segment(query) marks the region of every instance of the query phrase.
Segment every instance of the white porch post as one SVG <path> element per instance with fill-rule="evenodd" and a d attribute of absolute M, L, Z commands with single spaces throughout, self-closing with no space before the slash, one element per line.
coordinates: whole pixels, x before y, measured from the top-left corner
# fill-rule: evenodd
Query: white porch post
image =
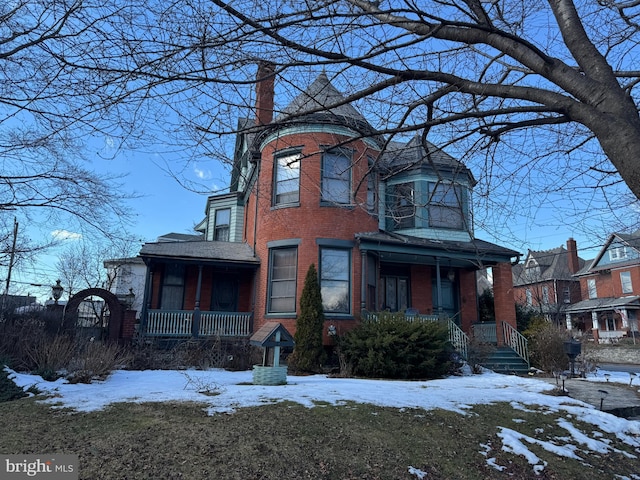
<path fill-rule="evenodd" d="M 626 331 L 629 327 L 628 314 L 627 309 L 624 308 L 620 309 L 620 314 L 622 322 L 622 329 Z"/>
<path fill-rule="evenodd" d="M 594 341 L 597 345 L 599 342 L 599 331 L 598 333 L 599 327 L 598 314 L 595 310 L 591 312 L 592 322 L 592 331 L 594 339 Z"/>
<path fill-rule="evenodd" d="M 572 321 L 570 312 L 565 314 L 566 322 L 566 326 L 567 330 L 572 330 Z"/>

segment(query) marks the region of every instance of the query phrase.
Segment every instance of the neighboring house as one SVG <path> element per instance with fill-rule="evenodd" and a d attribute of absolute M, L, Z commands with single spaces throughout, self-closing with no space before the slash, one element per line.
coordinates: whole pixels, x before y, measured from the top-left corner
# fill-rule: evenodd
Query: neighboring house
<path fill-rule="evenodd" d="M 256 120 L 240 119 L 229 193 L 208 197 L 204 219 L 197 227 L 204 237 L 196 241 L 145 243 L 139 253 L 148 268 L 141 328 L 142 335 L 250 335 L 267 322 L 280 322 L 293 334 L 304 280 L 310 264 L 317 265 L 326 319 L 325 342 L 331 344 L 327 331 L 331 324 L 342 334 L 362 318 L 383 310 L 450 318 L 453 326 L 469 334 L 478 320 L 476 273 L 481 268 L 492 267 L 495 300 L 500 332 L 515 327 L 511 264 L 518 252 L 474 238 L 471 211 L 471 193 L 476 181 L 465 165 L 428 142 L 425 148 L 418 135 L 405 143 L 387 142 L 322 74 L 273 119 L 274 89 L 272 72 L 262 65 L 257 89 Z"/>
<path fill-rule="evenodd" d="M 640 308 L 640 230 L 631 234 L 615 233 L 610 236 L 594 260 L 586 264 L 576 275 L 580 282 L 583 300 L 567 309 L 567 327 L 593 333 L 594 340 L 608 342 L 638 332 L 638 312 Z"/>
<path fill-rule="evenodd" d="M 136 311 L 138 319 L 142 310 L 143 304 L 144 289 L 146 277 L 146 266 L 143 260 L 139 257 L 131 257 L 125 258 L 111 259 L 104 261 L 104 266 L 107 270 L 107 279 L 105 288 L 118 297 L 123 298 L 131 293 L 135 294 L 131 308 Z M 158 237 L 160 241 L 176 241 L 176 239 L 170 240 L 160 240 L 167 237 Z M 183 235 L 181 234 L 168 234 L 171 235 Z"/>
<path fill-rule="evenodd" d="M 513 278 L 514 296 L 516 303 L 535 312 L 558 325 L 564 324 L 566 316 L 565 311 L 572 305 L 582 300 L 579 280 L 574 275 L 584 266 L 585 261 L 577 255 L 577 245 L 574 239 L 569 238 L 566 249 L 562 246 L 550 250 L 538 251 L 529 250 L 524 262 L 513 267 Z"/>

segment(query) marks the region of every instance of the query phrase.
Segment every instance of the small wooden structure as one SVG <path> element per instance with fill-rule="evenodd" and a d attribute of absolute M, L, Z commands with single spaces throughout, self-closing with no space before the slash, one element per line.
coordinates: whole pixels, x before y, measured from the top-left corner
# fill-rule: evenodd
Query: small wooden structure
<path fill-rule="evenodd" d="M 281 323 L 275 322 L 268 322 L 257 331 L 253 335 L 250 339 L 250 344 L 264 348 L 262 365 L 253 365 L 253 383 L 257 385 L 282 385 L 286 384 L 287 366 L 280 366 L 279 361 L 281 347 L 293 347 L 295 343 L 292 336 Z M 271 352 L 273 355 L 272 365 L 268 365 Z M 269 349 L 273 349 L 272 353 Z"/>

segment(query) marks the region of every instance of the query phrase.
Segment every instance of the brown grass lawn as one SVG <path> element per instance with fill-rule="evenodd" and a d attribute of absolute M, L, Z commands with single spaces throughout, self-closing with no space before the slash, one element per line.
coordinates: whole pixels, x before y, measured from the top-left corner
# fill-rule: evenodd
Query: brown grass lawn
<path fill-rule="evenodd" d="M 548 464 L 538 477 L 523 457 L 503 451 L 498 427 L 506 427 L 547 442 L 568 435 L 556 425 L 557 413 L 514 410 L 507 404 L 474 407 L 466 416 L 441 410 L 429 411 L 385 408 L 359 404 L 336 406 L 320 404 L 313 409 L 290 403 L 242 409 L 233 414 L 205 415 L 200 404 L 188 403 L 117 404 L 101 412 L 77 413 L 52 408 L 29 398 L 0 404 L 0 454 L 65 453 L 79 455 L 81 479 L 417 479 L 408 470 L 410 466 L 427 473 L 427 480 L 442 479 L 613 479 L 615 474 L 630 476 L 640 472 L 640 453 L 609 435 L 603 434 L 619 452 L 600 455 L 577 448 L 581 461 L 560 457 L 534 445 L 526 446 Z M 490 456 L 506 468 L 502 473 L 486 463 Z M 594 426 L 581 424 L 573 419 L 572 423 L 590 436 Z M 623 452 L 637 456 L 630 459 Z"/>

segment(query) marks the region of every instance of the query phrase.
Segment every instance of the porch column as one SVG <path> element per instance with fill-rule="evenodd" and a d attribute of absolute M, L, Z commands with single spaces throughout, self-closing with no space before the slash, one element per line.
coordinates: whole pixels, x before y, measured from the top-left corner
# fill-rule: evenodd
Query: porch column
<path fill-rule="evenodd" d="M 153 264 L 148 264 L 146 272 L 145 287 L 143 296 L 141 316 L 140 317 L 140 329 L 139 334 L 142 338 L 146 332 L 148 312 L 151 308 L 152 295 L 153 287 Z"/>
<path fill-rule="evenodd" d="M 495 312 L 496 320 L 496 328 L 498 344 L 502 345 L 504 336 L 502 326 L 502 322 L 510 324 L 515 330 L 517 326 L 513 288 L 512 267 L 510 263 L 499 263 L 492 268 Z"/>
<path fill-rule="evenodd" d="M 443 309 L 442 306 L 442 291 L 441 284 L 440 265 L 440 261 L 439 257 L 436 257 L 436 285 L 437 313 L 438 317 L 442 316 Z"/>
<path fill-rule="evenodd" d="M 594 341 L 597 345 L 599 342 L 599 325 L 598 314 L 595 310 L 591 312 L 592 322 L 592 332 L 594 339 Z"/>
<path fill-rule="evenodd" d="M 367 282 L 367 254 L 366 250 L 361 250 L 361 286 L 360 293 L 361 297 L 360 302 L 360 309 L 361 311 L 366 309 L 366 304 Z"/>
<path fill-rule="evenodd" d="M 202 265 L 198 265 L 198 274 L 196 290 L 194 310 L 192 320 L 192 337 L 197 338 L 199 334 L 201 316 L 200 305 L 202 274 L 203 269 Z"/>
<path fill-rule="evenodd" d="M 570 312 L 565 314 L 566 322 L 566 326 L 567 330 L 572 330 L 572 321 Z"/>
<path fill-rule="evenodd" d="M 628 330 L 629 328 L 628 314 L 627 309 L 623 308 L 619 310 L 619 312 L 621 317 L 622 325 L 622 329 L 624 330 Z"/>

